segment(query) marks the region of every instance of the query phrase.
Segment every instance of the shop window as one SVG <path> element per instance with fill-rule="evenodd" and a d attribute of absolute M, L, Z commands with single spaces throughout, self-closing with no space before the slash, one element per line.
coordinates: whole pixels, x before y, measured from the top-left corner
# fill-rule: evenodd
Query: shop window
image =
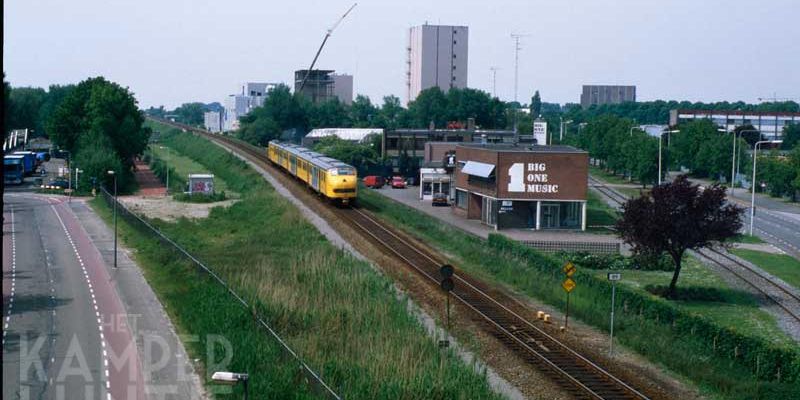
<path fill-rule="evenodd" d="M 463 209 L 467 209 L 468 199 L 468 193 L 465 191 L 460 190 L 456 190 L 456 207 Z"/>
<path fill-rule="evenodd" d="M 423 195 L 426 196 L 432 195 L 432 183 L 430 182 L 424 182 L 422 188 Z"/>

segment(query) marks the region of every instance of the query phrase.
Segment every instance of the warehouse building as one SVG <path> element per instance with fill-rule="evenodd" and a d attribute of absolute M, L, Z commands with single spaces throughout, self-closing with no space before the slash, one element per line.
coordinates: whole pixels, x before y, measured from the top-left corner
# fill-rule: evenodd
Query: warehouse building
<path fill-rule="evenodd" d="M 549 229 L 586 230 L 586 209 L 588 178 L 588 153 L 570 146 L 552 146 L 463 143 L 456 146 L 455 191 L 454 212 L 469 219 L 475 219 L 496 229 Z"/>

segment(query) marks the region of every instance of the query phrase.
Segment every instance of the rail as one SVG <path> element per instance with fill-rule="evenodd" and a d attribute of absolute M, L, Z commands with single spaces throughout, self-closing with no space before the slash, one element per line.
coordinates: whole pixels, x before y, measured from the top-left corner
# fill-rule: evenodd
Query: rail
<path fill-rule="evenodd" d="M 322 397 L 337 400 L 341 399 L 323 380 L 317 373 L 313 371 L 261 316 L 254 312 L 250 304 L 242 297 L 220 276 L 209 267 L 155 227 L 128 209 L 103 187 L 101 187 L 101 194 L 108 205 L 112 207 L 116 204 L 117 212 L 119 216 L 146 233 L 150 233 L 156 237 L 210 276 L 218 283 L 247 310 L 252 313 L 254 318 L 263 329 L 277 342 L 284 353 L 299 364 L 300 371 L 305 377 L 312 390 Z"/>
<path fill-rule="evenodd" d="M 488 325 L 496 337 L 513 351 L 531 364 L 539 367 L 566 390 L 579 398 L 606 399 L 647 399 L 647 397 L 600 366 L 569 348 L 560 341 L 534 325 L 489 294 L 485 284 L 463 273 L 454 275 L 457 282 L 453 295 L 482 322 Z M 433 284 L 437 284 L 438 267 L 443 264 L 436 256 L 426 253 L 404 239 L 400 235 L 365 212 L 356 208 L 332 208 L 333 212 L 362 231 L 366 238 L 373 240 L 386 249 L 387 254 L 391 254 L 421 274 Z M 234 148 L 253 160 L 269 166 L 265 153 L 248 144 L 220 135 L 211 134 L 201 129 L 171 124 Z M 510 297 L 500 296 L 504 302 L 520 305 L 519 301 Z"/>

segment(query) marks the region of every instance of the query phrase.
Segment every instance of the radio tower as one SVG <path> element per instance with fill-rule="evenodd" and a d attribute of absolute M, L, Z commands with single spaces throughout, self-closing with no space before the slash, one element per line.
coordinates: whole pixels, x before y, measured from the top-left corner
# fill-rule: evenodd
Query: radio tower
<path fill-rule="evenodd" d="M 514 101 L 518 103 L 518 74 L 519 54 L 520 49 L 521 51 L 520 43 L 520 39 L 529 35 L 525 34 L 517 34 L 513 33 L 509 36 L 515 41 L 515 62 L 514 85 Z"/>
<path fill-rule="evenodd" d="M 490 69 L 492 72 L 492 97 L 497 97 L 496 92 L 496 73 L 499 68 L 494 66 L 490 67 Z"/>

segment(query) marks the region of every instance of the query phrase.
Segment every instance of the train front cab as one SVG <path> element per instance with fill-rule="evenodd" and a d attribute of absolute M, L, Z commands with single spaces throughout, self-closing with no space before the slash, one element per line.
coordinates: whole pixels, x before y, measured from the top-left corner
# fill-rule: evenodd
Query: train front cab
<path fill-rule="evenodd" d="M 348 166 L 334 167 L 327 170 L 325 181 L 325 196 L 343 205 L 350 205 L 355 201 L 357 194 L 357 183 L 358 181 L 355 168 Z"/>

